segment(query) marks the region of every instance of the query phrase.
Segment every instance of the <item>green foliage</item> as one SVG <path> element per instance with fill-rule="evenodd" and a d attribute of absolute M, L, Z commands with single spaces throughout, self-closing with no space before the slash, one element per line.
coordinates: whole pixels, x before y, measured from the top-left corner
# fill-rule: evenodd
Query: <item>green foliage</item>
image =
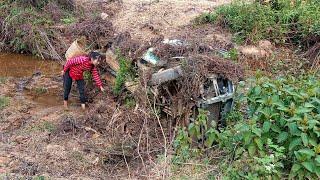
<path fill-rule="evenodd" d="M 248 145 L 252 144 L 252 138 L 259 138 L 262 144 L 266 144 L 266 139 L 269 138 L 275 141 L 280 146 L 284 146 L 288 160 L 284 160 L 288 168 L 292 169 L 290 174 L 292 177 L 297 176 L 313 177 L 320 176 L 320 165 L 316 160 L 318 154 L 317 149 L 320 143 L 319 139 L 320 135 L 320 98 L 320 86 L 319 79 L 313 76 L 305 76 L 307 77 L 293 78 L 295 77 L 280 78 L 275 81 L 260 77 L 256 79 L 257 85 L 252 88 L 248 94 L 248 103 L 250 110 L 250 115 L 252 120 L 257 126 L 257 130 L 262 131 L 258 134 L 253 132 L 248 132 L 249 136 L 247 142 Z M 253 154 L 259 153 L 259 148 L 256 148 Z M 262 147 L 260 150 L 264 150 Z"/>
<path fill-rule="evenodd" d="M 229 159 L 219 166 L 223 170 L 225 175 L 225 179 L 280 179 L 285 175 L 283 172 L 284 165 L 282 161 L 286 157 L 284 153 L 284 147 L 279 146 L 274 144 L 270 139 L 267 139 L 266 150 L 266 154 L 251 156 L 250 152 L 252 148 L 248 151 L 244 148 L 240 146 L 240 147 L 234 149 L 234 156 L 230 163 Z"/>
<path fill-rule="evenodd" d="M 44 94 L 48 92 L 48 90 L 46 88 L 42 87 L 36 87 L 34 90 L 35 94 L 38 95 Z"/>
<path fill-rule="evenodd" d="M 93 83 L 92 75 L 90 71 L 84 71 L 83 74 L 84 79 L 86 83 L 87 84 L 92 85 Z"/>
<path fill-rule="evenodd" d="M 7 28 L 3 30 L 3 34 L 7 36 L 4 37 L 4 44 L 12 50 L 18 52 L 28 52 L 33 49 L 34 50 L 46 47 L 45 39 L 41 35 L 42 32 L 45 32 L 48 36 L 52 35 L 52 30 L 48 27 L 54 23 L 49 16 L 41 15 L 37 11 L 33 6 L 23 7 L 13 4 L 8 4 L 0 7 L 0 19 L 3 18 Z M 36 55 L 37 55 L 37 52 L 30 52 Z"/>
<path fill-rule="evenodd" d="M 39 124 L 32 127 L 32 130 L 43 131 L 43 132 L 47 131 L 45 132 L 50 132 L 50 133 L 54 132 L 55 129 L 56 131 L 56 125 L 51 122 L 47 121 L 44 121 Z"/>
<path fill-rule="evenodd" d="M 240 111 L 234 110 L 230 112 L 226 115 L 226 122 L 227 126 L 233 125 L 238 122 L 240 121 L 244 121 L 244 119 L 243 115 Z"/>
<path fill-rule="evenodd" d="M 235 35 L 235 41 L 242 42 L 247 40 L 254 42 L 261 39 L 270 39 L 277 43 L 282 43 L 289 42 L 301 45 L 308 45 L 320 36 L 320 4 L 318 0 L 302 1 L 297 1 L 282 0 L 278 1 L 270 1 L 272 2 L 265 5 L 263 5 L 257 1 L 252 3 L 237 1 L 230 4 L 218 7 L 214 12 L 204 14 L 197 18 L 196 23 L 218 23 L 230 29 Z"/>
<path fill-rule="evenodd" d="M 180 128 L 178 131 L 177 135 L 174 142 L 174 147 L 176 151 L 175 161 L 185 161 L 198 154 L 206 147 L 211 147 L 213 143 L 216 140 L 217 136 L 216 123 L 213 121 L 208 127 L 208 112 L 202 109 L 199 109 L 199 113 L 195 121 L 189 124 L 188 129 L 184 128 Z M 200 141 L 199 147 L 202 147 L 202 149 L 192 148 L 191 144 L 198 144 Z"/>
<path fill-rule="evenodd" d="M 70 14 L 66 17 L 59 20 L 62 22 L 62 23 L 67 25 L 72 24 L 76 22 L 77 22 L 77 18 L 76 18 Z"/>
<path fill-rule="evenodd" d="M 179 130 L 175 143 L 176 154 L 186 158 L 190 157 L 191 142 L 195 142 L 204 141 L 204 147 L 210 147 L 215 144 L 218 144 L 220 149 L 229 155 L 221 160 L 220 167 L 227 179 L 258 179 L 262 178 L 269 179 L 295 178 L 302 179 L 316 179 L 320 177 L 319 171 L 320 167 L 320 86 L 319 76 L 313 75 L 307 75 L 296 78 L 290 76 L 285 78 L 271 79 L 262 76 L 258 74 L 257 77 L 249 81 L 251 87 L 245 97 L 243 98 L 248 105 L 248 119 L 245 121 L 241 112 L 237 110 L 230 112 L 226 118 L 228 126 L 226 128 L 217 130 L 214 125 L 207 126 L 208 119 L 203 111 L 200 111 L 198 118 L 190 124 L 188 130 Z M 199 149 L 202 151 L 206 149 Z"/>
<path fill-rule="evenodd" d="M 136 103 L 134 98 L 132 97 L 126 97 L 125 100 L 125 105 L 127 108 L 131 108 L 135 107 Z"/>
<path fill-rule="evenodd" d="M 186 161 L 186 160 L 191 158 L 191 150 L 190 148 L 192 140 L 191 139 L 189 136 L 187 130 L 186 132 L 186 128 L 179 128 L 175 139 L 173 145 L 174 149 L 175 149 L 176 155 L 173 159 L 173 162 L 182 162 Z"/>
<path fill-rule="evenodd" d="M 44 176 L 35 176 L 37 177 L 33 177 L 32 180 L 44 180 L 48 179 Z"/>
<path fill-rule="evenodd" d="M 134 78 L 135 74 L 132 66 L 130 61 L 119 52 L 118 50 L 117 55 L 120 68 L 118 72 L 117 71 L 117 75 L 114 86 L 113 85 L 113 90 L 114 94 L 118 95 L 121 93 L 123 86 L 126 81 Z"/>
<path fill-rule="evenodd" d="M 6 83 L 7 78 L 5 77 L 0 77 L 0 84 L 2 84 Z"/>
<path fill-rule="evenodd" d="M 9 97 L 1 96 L 0 97 L 0 110 L 4 108 L 9 105 L 10 101 Z"/>
<path fill-rule="evenodd" d="M 237 139 L 232 139 L 231 144 L 237 144 L 238 147 L 234 146 L 235 150 L 235 156 L 232 164 L 226 172 L 232 178 L 239 178 L 264 177 L 281 178 L 286 176 L 286 174 L 290 174 L 290 178 L 308 178 L 310 179 L 319 178 L 320 163 L 317 161 L 320 153 L 319 139 L 320 133 L 320 103 L 319 99 L 320 93 L 320 86 L 319 77 L 311 76 L 303 76 L 298 78 L 290 77 L 273 80 L 259 76 L 251 82 L 253 85 L 246 97 L 249 108 L 249 120 L 237 123 L 230 129 L 234 132 L 233 136 L 237 136 Z M 251 167 L 243 164 L 256 164 Z M 231 136 L 226 136 L 229 141 Z"/>
<path fill-rule="evenodd" d="M 239 53 L 238 52 L 235 48 L 232 48 L 229 52 L 230 59 L 234 61 L 236 61 L 238 58 Z"/>

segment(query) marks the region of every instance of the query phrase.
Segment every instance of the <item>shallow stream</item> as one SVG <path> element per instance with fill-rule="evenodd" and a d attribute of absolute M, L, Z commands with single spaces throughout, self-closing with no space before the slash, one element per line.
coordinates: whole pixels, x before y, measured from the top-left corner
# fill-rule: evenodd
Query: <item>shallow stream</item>
<path fill-rule="evenodd" d="M 45 89 L 42 87 L 37 87 L 32 93 L 30 90 L 26 90 L 25 86 L 28 82 L 28 79 L 34 76 L 44 75 L 50 77 L 59 77 L 60 72 L 62 68 L 60 64 L 55 61 L 49 60 L 44 60 L 31 56 L 18 54 L 4 53 L 0 53 L 0 78 L 14 78 L 15 85 L 15 92 L 14 96 L 19 96 L 18 99 L 27 99 L 32 101 L 42 106 L 46 107 L 50 107 L 54 106 L 61 105 L 62 99 L 58 94 L 57 96 L 57 91 L 60 87 L 54 90 L 50 89 Z M 62 87 L 62 81 L 61 83 L 61 89 Z M 47 83 L 50 84 L 50 82 Z"/>

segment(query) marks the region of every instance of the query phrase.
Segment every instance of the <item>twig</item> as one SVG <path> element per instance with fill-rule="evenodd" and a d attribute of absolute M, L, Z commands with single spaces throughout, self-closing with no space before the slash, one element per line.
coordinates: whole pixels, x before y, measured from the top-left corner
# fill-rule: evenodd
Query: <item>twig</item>
<path fill-rule="evenodd" d="M 198 176 L 202 177 L 201 176 L 213 171 L 217 171 L 218 173 L 217 169 L 218 170 L 217 168 L 212 168 L 214 169 L 209 169 L 209 170 L 199 174 L 196 175 Z"/>
<path fill-rule="evenodd" d="M 122 144 L 122 149 L 123 157 L 125 161 L 128 171 L 129 175 L 129 179 L 133 179 L 131 177 L 130 168 L 127 162 L 126 157 L 124 153 L 123 144 L 125 141 L 123 141 Z"/>
<path fill-rule="evenodd" d="M 160 121 L 159 114 L 158 116 L 157 112 L 154 112 L 155 115 L 159 124 L 164 140 L 164 146 L 165 154 L 164 152 L 165 158 L 164 158 L 165 160 L 165 164 L 167 164 L 167 140 L 162 126 Z M 165 173 L 163 175 L 163 179 L 166 179 L 166 171 L 167 171 L 165 168 Z M 153 110 L 156 110 L 156 107 L 154 102 L 154 105 Z M 150 103 L 151 106 L 151 104 L 148 98 L 148 102 Z"/>
<path fill-rule="evenodd" d="M 188 165 L 197 166 L 210 167 L 214 167 L 211 165 L 203 164 L 193 163 L 189 163 L 175 162 L 175 164 L 184 165 Z"/>
<path fill-rule="evenodd" d="M 138 147 L 137 148 L 138 154 L 140 158 L 143 165 L 145 171 L 145 164 L 140 152 L 140 144 L 142 136 L 142 133 L 146 123 L 146 119 L 145 117 L 142 128 L 140 132 L 138 143 Z"/>

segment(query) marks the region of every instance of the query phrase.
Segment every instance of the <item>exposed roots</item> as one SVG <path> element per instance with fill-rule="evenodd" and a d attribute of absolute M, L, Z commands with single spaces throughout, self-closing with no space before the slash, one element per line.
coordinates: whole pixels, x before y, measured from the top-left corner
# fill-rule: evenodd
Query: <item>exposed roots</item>
<path fill-rule="evenodd" d="M 312 70 L 319 70 L 320 66 L 320 44 L 319 42 L 317 43 L 308 50 L 305 54 L 305 56 L 310 58 L 311 60 L 312 67 L 311 65 Z"/>

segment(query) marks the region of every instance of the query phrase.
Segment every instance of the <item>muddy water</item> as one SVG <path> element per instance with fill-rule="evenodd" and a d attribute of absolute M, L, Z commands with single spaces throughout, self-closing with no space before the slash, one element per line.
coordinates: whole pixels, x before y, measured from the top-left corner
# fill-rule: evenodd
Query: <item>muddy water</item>
<path fill-rule="evenodd" d="M 0 77 L 14 77 L 18 78 L 23 77 L 29 77 L 33 74 L 39 72 L 40 72 L 45 75 L 53 75 L 58 74 L 61 70 L 61 65 L 54 61 L 44 60 L 31 56 L 29 56 L 18 54 L 0 53 Z"/>
<path fill-rule="evenodd" d="M 27 90 L 26 89 L 23 93 L 24 97 L 34 102 L 40 106 L 43 107 L 50 107 L 59 106 L 63 104 L 62 101 L 62 95 L 57 94 L 57 93 L 50 90 L 48 92 L 41 94 L 36 94 L 31 92 Z"/>
<path fill-rule="evenodd" d="M 56 94 L 57 89 L 53 90 L 49 90 L 44 93 L 39 94 L 31 93 L 31 91 L 24 89 L 25 85 L 28 81 L 26 79 L 30 77 L 34 74 L 38 74 L 49 76 L 55 76 L 59 75 L 62 68 L 60 64 L 55 61 L 46 60 L 42 60 L 33 56 L 29 56 L 18 54 L 0 53 L 0 77 L 12 77 L 16 79 L 16 87 L 15 91 L 16 91 L 15 95 L 17 99 L 24 100 L 30 100 L 34 102 L 42 107 L 49 107 L 61 105 L 62 100 L 62 96 Z"/>

